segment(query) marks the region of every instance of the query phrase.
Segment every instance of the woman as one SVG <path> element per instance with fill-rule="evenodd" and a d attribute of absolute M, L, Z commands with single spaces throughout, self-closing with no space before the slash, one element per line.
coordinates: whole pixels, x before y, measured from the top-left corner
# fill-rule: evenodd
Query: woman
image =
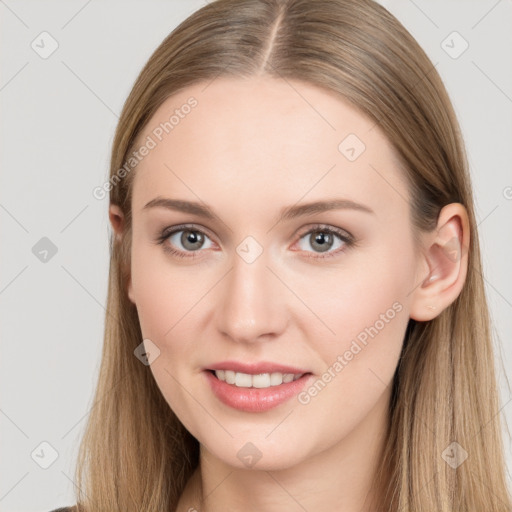
<path fill-rule="evenodd" d="M 193 14 L 166 38 L 142 70 L 124 106 L 113 145 L 108 191 L 113 232 L 105 339 L 99 380 L 77 467 L 78 511 L 332 510 L 347 511 L 507 511 L 512 507 L 505 480 L 491 337 L 468 168 L 459 127 L 445 89 L 432 63 L 406 29 L 386 9 L 370 0 L 216 0 Z"/>

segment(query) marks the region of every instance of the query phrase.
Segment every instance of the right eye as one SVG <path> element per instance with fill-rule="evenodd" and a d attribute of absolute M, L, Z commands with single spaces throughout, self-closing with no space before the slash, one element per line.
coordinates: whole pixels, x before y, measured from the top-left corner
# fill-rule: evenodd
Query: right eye
<path fill-rule="evenodd" d="M 202 231 L 192 226 L 179 226 L 172 228 L 165 228 L 157 240 L 159 244 L 163 245 L 165 251 L 179 257 L 196 257 L 196 255 L 191 253 L 196 253 L 203 249 L 211 248 L 211 239 Z M 205 241 L 210 240 L 210 246 L 204 247 Z M 168 241 L 171 243 L 166 243 Z"/>

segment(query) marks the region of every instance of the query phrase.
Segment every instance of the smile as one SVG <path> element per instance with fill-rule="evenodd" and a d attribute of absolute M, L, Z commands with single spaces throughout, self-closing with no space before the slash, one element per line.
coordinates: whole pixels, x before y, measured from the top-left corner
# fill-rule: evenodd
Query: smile
<path fill-rule="evenodd" d="M 226 406 L 244 412 L 261 413 L 277 407 L 283 404 L 301 392 L 309 381 L 314 377 L 312 373 L 302 373 L 298 374 L 274 372 L 270 373 L 250 374 L 228 370 L 207 370 L 202 372 L 214 396 Z"/>

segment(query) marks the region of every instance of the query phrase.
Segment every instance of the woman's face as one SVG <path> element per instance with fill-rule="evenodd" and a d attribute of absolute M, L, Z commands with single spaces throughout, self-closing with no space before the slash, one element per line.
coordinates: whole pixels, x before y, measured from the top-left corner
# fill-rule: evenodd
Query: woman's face
<path fill-rule="evenodd" d="M 270 469 L 288 468 L 328 449 L 340 448 L 359 437 L 364 444 L 382 430 L 392 382 L 409 317 L 410 293 L 423 279 L 413 243 L 408 190 L 392 150 L 377 125 L 329 92 L 298 81 L 287 82 L 266 77 L 247 80 L 222 78 L 188 88 L 168 99 L 157 111 L 138 140 L 139 159 L 132 196 L 133 228 L 130 298 L 136 305 L 152 372 L 165 399 L 185 426 L 211 454 L 231 466 Z M 165 201 L 176 201 L 198 205 L 181 209 L 165 207 Z M 279 385 L 283 372 L 306 376 Z M 221 381 L 209 369 L 224 368 L 224 377 L 236 384 Z M 335 209 L 301 206 L 333 202 Z"/>

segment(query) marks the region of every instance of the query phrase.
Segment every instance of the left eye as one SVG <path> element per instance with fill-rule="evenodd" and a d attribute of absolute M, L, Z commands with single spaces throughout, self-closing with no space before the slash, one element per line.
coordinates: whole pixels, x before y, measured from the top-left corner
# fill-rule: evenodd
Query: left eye
<path fill-rule="evenodd" d="M 332 253 L 336 253 L 344 245 L 350 245 L 350 240 L 345 236 L 330 228 L 314 228 L 301 237 L 299 241 L 299 249 L 309 252 L 308 246 L 312 248 L 314 252 L 324 253 L 329 251 Z"/>

